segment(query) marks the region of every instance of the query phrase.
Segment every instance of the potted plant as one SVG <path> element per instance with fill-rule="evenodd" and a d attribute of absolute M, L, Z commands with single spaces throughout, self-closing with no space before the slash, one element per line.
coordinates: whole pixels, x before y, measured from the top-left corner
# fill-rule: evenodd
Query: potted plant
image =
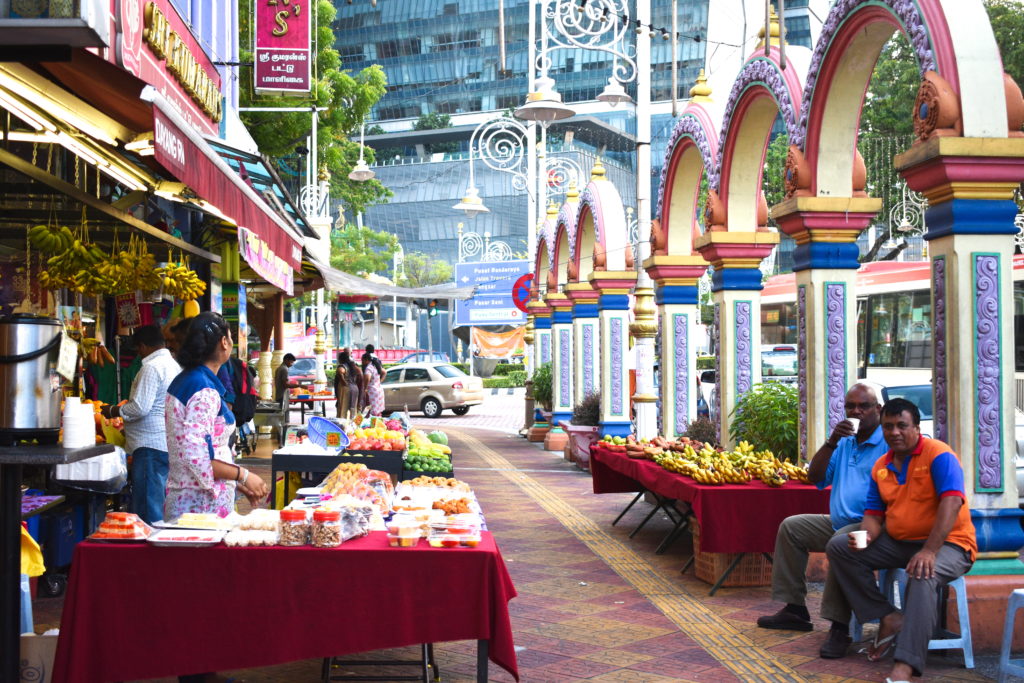
<path fill-rule="evenodd" d="M 600 426 L 601 410 L 601 396 L 599 392 L 591 392 L 574 406 L 571 422 L 560 422 L 562 428 L 568 433 L 571 452 L 573 461 L 582 469 L 589 471 L 589 449 L 591 444 L 597 440 Z"/>
<path fill-rule="evenodd" d="M 734 419 L 730 425 L 730 436 L 734 442 L 745 440 L 757 448 L 770 450 L 781 460 L 788 460 L 795 463 L 798 458 L 798 416 L 799 396 L 797 386 L 776 382 L 766 382 L 755 386 L 739 398 L 733 412 Z"/>
<path fill-rule="evenodd" d="M 547 415 L 549 418 L 552 409 L 553 393 L 553 383 L 552 364 L 549 362 L 539 366 L 534 373 L 533 378 L 533 396 L 535 401 Z"/>
<path fill-rule="evenodd" d="M 532 426 L 528 431 L 527 438 L 530 442 L 543 442 L 551 427 L 548 420 L 550 421 L 553 396 L 553 379 L 551 363 L 544 363 L 534 371 L 532 379 L 532 392 L 534 405 L 537 406 L 537 411 L 543 418 L 536 418 Z"/>

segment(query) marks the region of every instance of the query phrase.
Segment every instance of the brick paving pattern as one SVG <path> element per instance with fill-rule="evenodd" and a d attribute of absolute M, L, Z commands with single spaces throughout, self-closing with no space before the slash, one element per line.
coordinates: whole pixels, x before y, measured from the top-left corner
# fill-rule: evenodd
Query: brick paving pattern
<path fill-rule="evenodd" d="M 653 552 L 672 524 L 661 512 L 631 540 L 627 536 L 651 508 L 639 502 L 617 526 L 610 525 L 632 494 L 593 495 L 589 476 L 554 453 L 486 424 L 467 429 L 473 411 L 466 417 L 428 421 L 414 414 L 413 421 L 419 427 L 438 426 L 449 432 L 458 477 L 470 483 L 482 503 L 489 527 L 498 541 L 520 596 L 509 603 L 522 681 L 544 683 L 584 680 L 600 682 L 726 681 L 884 681 L 892 662 L 871 663 L 856 653 L 839 660 L 823 660 L 816 656 L 827 626 L 819 619 L 810 634 L 757 629 L 755 619 L 778 609 L 767 588 L 723 588 L 711 598 L 707 583 L 679 571 L 692 552 L 686 536 L 659 556 Z M 442 680 L 455 683 L 475 680 L 475 642 L 437 643 L 435 650 Z M 320 681 L 321 660 L 310 660 L 226 674 L 251 683 Z M 980 657 L 979 670 L 963 670 L 959 654 L 932 654 L 924 681 L 979 681 L 994 670 L 994 657 Z M 60 599 L 36 600 L 37 631 L 59 622 Z M 414 668 L 361 666 L 358 673 L 385 676 L 410 675 Z M 351 658 L 416 658 L 417 647 L 358 655 Z M 516 432 L 522 424 L 522 399 L 506 419 Z M 259 457 L 248 460 L 257 473 L 269 476 L 269 461 Z M 821 588 L 812 586 L 808 608 L 816 614 Z M 513 678 L 492 665 L 491 680 L 505 682 Z M 263 441 L 257 455 L 269 455 L 270 442 Z M 484 422 L 502 417 L 481 412 L 477 418 Z"/>

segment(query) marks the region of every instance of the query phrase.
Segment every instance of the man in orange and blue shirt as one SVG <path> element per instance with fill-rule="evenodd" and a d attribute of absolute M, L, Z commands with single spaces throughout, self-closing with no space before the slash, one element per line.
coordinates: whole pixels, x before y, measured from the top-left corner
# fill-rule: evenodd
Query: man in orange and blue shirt
<path fill-rule="evenodd" d="M 857 549 L 854 538 L 833 537 L 826 549 L 831 568 L 860 623 L 878 619 L 881 626 L 867 657 L 873 661 L 881 660 L 895 645 L 894 664 L 888 680 L 897 683 L 922 674 L 928 645 L 938 618 L 936 589 L 963 575 L 972 565 L 978 549 L 966 497 L 963 470 L 958 457 L 946 443 L 920 435 L 920 410 L 906 399 L 894 399 L 882 406 L 882 433 L 890 449 L 873 467 L 861 530 L 867 532 L 868 547 Z M 892 606 L 876 585 L 874 569 L 906 568 L 908 580 L 903 614 Z"/>

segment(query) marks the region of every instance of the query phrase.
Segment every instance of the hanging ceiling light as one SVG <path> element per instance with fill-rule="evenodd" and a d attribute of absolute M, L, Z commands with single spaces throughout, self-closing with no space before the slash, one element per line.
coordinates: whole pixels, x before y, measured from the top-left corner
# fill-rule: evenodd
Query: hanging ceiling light
<path fill-rule="evenodd" d="M 364 143 L 363 145 L 365 124 L 361 124 L 360 145 L 360 157 L 355 167 L 348 173 L 348 178 L 353 181 L 362 182 L 369 180 L 375 177 L 375 173 L 369 168 L 364 159 Z"/>
<path fill-rule="evenodd" d="M 608 104 L 613 107 L 620 103 L 631 103 L 632 99 L 617 80 L 613 77 L 610 77 L 607 84 L 601 93 L 597 96 L 597 100 Z"/>
<path fill-rule="evenodd" d="M 555 88 L 555 81 L 545 74 L 536 80 L 537 90 L 528 94 L 524 105 L 516 109 L 514 113 L 515 117 L 524 120 L 539 122 L 543 125 L 559 120 L 567 119 L 575 115 L 575 111 L 562 102 L 562 98 Z"/>

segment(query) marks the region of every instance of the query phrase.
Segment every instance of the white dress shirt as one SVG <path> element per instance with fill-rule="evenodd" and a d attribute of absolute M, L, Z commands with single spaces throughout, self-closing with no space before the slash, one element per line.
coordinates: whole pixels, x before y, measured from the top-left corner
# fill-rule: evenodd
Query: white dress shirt
<path fill-rule="evenodd" d="M 165 403 L 169 384 L 180 373 L 180 367 L 165 347 L 153 352 L 142 360 L 142 367 L 132 384 L 129 401 L 119 408 L 119 415 L 125 421 L 126 450 L 129 454 L 142 447 L 167 452 L 165 422 Z"/>

